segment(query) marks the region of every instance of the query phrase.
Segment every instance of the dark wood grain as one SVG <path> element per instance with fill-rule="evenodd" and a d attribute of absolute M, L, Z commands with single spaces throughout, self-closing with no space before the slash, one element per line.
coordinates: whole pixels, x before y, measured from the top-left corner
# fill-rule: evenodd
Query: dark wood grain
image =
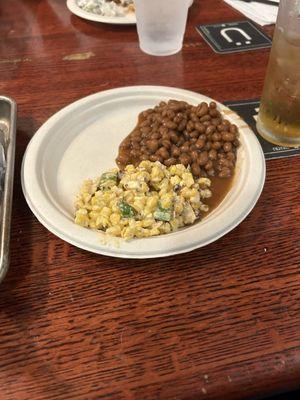
<path fill-rule="evenodd" d="M 15 185 L 11 240 L 11 263 L 9 272 L 0 289 L 0 400 L 77 399 L 175 400 L 216 399 L 226 400 L 258 398 L 280 392 L 300 388 L 300 276 L 299 272 L 300 256 L 300 189 L 299 181 L 300 157 L 268 161 L 266 185 L 258 204 L 242 224 L 217 242 L 188 254 L 156 260 L 124 260 L 95 255 L 71 246 L 52 235 L 37 221 L 27 206 L 21 191 L 20 172 L 22 156 L 30 139 L 41 124 L 62 107 L 88 94 L 120 86 L 148 84 L 180 87 L 208 95 L 220 101 L 257 98 L 261 93 L 269 49 L 236 54 L 216 55 L 195 30 L 195 24 L 243 19 L 240 15 L 220 0 L 196 1 L 190 11 L 183 52 L 171 57 L 154 58 L 139 51 L 135 27 L 98 24 L 80 19 L 70 14 L 62 0 L 11 0 L 0 4 L 0 92 L 13 97 L 19 105 Z M 79 61 L 67 61 L 66 55 L 89 52 L 90 57 Z"/>

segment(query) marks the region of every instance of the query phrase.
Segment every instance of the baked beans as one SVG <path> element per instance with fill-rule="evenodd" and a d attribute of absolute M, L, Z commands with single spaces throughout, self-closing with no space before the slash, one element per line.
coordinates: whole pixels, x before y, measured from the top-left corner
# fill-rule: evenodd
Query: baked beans
<path fill-rule="evenodd" d="M 197 177 L 217 176 L 221 178 L 229 178 L 233 175 L 236 161 L 236 154 L 239 143 L 237 126 L 223 118 L 215 102 L 203 102 L 196 106 L 191 105 L 184 101 L 170 100 L 166 102 L 161 102 L 153 108 L 144 111 L 140 114 L 137 126 L 122 142 L 119 147 L 119 152 L 116 161 L 120 169 L 124 169 L 129 164 L 138 165 L 142 160 L 159 161 L 167 166 L 180 163 L 187 167 L 189 165 L 193 174 Z"/>

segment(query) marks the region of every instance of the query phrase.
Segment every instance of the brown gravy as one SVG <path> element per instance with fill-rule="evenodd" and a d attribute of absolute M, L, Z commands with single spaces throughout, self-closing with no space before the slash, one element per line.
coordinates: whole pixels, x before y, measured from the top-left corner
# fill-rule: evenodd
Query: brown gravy
<path fill-rule="evenodd" d="M 234 176 L 228 178 L 212 177 L 208 178 L 211 180 L 212 184 L 211 183 L 212 197 L 210 198 L 205 200 L 205 202 L 209 207 L 209 212 L 205 215 L 207 215 L 215 209 L 222 201 L 231 188 L 233 182 Z"/>

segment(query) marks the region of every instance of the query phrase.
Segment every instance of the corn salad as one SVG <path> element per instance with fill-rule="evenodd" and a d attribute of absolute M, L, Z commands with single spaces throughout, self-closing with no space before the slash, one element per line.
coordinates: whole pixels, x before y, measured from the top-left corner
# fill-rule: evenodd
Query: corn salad
<path fill-rule="evenodd" d="M 105 173 L 97 179 L 85 181 L 75 204 L 75 223 L 87 228 L 104 231 L 110 235 L 127 239 L 150 237 L 175 231 L 184 226 L 192 224 L 203 216 L 208 210 L 208 206 L 202 202 L 211 196 L 210 179 L 202 177 L 195 179 L 189 169 L 181 164 L 174 165 L 167 167 L 159 162 L 142 161 L 137 167 L 130 165 L 126 166 L 123 173 L 116 168 Z"/>

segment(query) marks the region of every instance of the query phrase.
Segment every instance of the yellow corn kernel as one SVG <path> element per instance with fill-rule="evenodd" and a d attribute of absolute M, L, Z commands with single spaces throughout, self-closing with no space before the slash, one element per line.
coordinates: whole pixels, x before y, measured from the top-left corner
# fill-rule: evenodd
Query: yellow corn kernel
<path fill-rule="evenodd" d="M 142 222 L 142 227 L 144 228 L 148 228 L 152 226 L 155 222 L 155 220 L 153 219 L 144 219 Z"/>
<path fill-rule="evenodd" d="M 150 211 L 155 209 L 157 205 L 158 201 L 158 198 L 156 196 L 152 196 L 147 199 L 147 207 Z"/>
<path fill-rule="evenodd" d="M 159 182 L 163 179 L 164 175 L 163 169 L 162 171 L 159 166 L 155 165 L 154 165 L 152 170 L 151 173 L 151 181 L 155 182 Z"/>
<path fill-rule="evenodd" d="M 171 184 L 174 186 L 180 184 L 181 180 L 179 177 L 180 176 L 174 175 L 176 176 L 172 176 L 170 179 Z"/>
<path fill-rule="evenodd" d="M 151 237 L 152 236 L 155 236 L 160 234 L 160 232 L 158 228 L 152 228 L 149 233 Z"/>
<path fill-rule="evenodd" d="M 100 228 L 100 227 L 104 227 L 105 228 L 109 226 L 109 219 L 107 217 L 99 216 L 96 220 L 96 226 Z"/>
<path fill-rule="evenodd" d="M 179 202 L 179 201 L 175 203 L 174 206 L 174 210 L 176 215 L 180 215 L 182 213 L 184 206 L 183 207 L 183 202 Z"/>
<path fill-rule="evenodd" d="M 114 236 L 119 236 L 117 237 L 121 236 L 121 227 L 118 225 L 111 227 L 106 230 L 106 233 L 111 235 Z"/>
<path fill-rule="evenodd" d="M 172 205 L 173 199 L 173 195 L 169 193 L 167 193 L 163 195 L 162 196 L 160 200 L 160 201 L 162 208 L 166 208 L 167 209 L 171 207 Z"/>
<path fill-rule="evenodd" d="M 185 186 L 190 187 L 194 184 L 194 180 L 192 174 L 189 172 L 185 172 L 182 174 L 182 178 L 184 185 L 187 185 Z"/>
<path fill-rule="evenodd" d="M 121 218 L 120 214 L 116 213 L 112 213 L 110 216 L 110 218 L 109 218 L 111 223 L 114 225 L 116 225 L 120 222 Z"/>
<path fill-rule="evenodd" d="M 112 211 L 110 208 L 105 206 L 105 207 L 102 208 L 101 213 L 100 211 L 101 216 L 109 218 L 108 217 L 111 215 Z"/>
<path fill-rule="evenodd" d="M 89 219 L 87 215 L 79 214 L 76 213 L 75 216 L 75 223 L 84 227 L 88 227 L 89 225 Z"/>
<path fill-rule="evenodd" d="M 135 196 L 133 192 L 131 191 L 127 191 L 129 192 L 125 192 L 124 198 L 127 203 L 132 203 L 134 200 Z"/>
<path fill-rule="evenodd" d="M 133 173 L 135 172 L 135 168 L 134 166 L 130 164 L 131 165 L 127 165 L 125 168 L 125 172 L 128 173 Z"/>
<path fill-rule="evenodd" d="M 89 213 L 89 218 L 92 219 L 96 219 L 100 216 L 102 215 L 98 212 L 96 211 L 92 211 L 90 212 Z"/>

